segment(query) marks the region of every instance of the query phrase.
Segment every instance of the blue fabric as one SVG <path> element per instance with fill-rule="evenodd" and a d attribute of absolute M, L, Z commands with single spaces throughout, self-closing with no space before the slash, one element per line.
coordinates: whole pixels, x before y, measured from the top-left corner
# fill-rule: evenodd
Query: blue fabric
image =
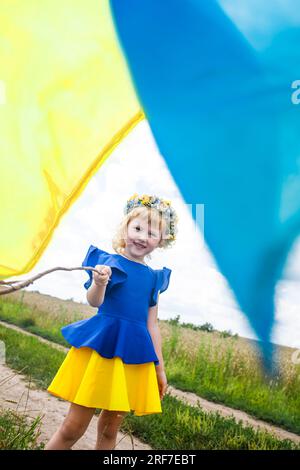
<path fill-rule="evenodd" d="M 168 288 L 170 279 L 171 271 L 168 267 L 164 267 L 161 269 L 156 270 L 156 280 L 154 288 L 151 295 L 150 304 L 149 304 L 151 307 L 156 305 L 158 300 L 158 294 L 163 292 Z"/>
<path fill-rule="evenodd" d="M 112 274 L 106 289 L 107 293 L 111 288 L 117 284 L 125 281 L 127 277 L 127 273 L 126 272 L 119 263 L 117 258 L 103 250 L 99 249 L 92 244 L 89 248 L 85 258 L 82 263 L 82 267 L 94 267 L 98 264 L 99 265 L 109 265 L 112 270 Z M 91 286 L 93 278 L 92 270 L 87 270 L 89 278 L 84 284 L 84 286 L 87 290 Z"/>
<path fill-rule="evenodd" d="M 299 167 L 300 144 L 299 131 L 300 119 L 299 94 L 295 81 L 300 79 L 300 12 L 298 0 L 266 2 L 247 0 L 206 1 L 202 0 L 111 0 L 113 18 L 138 96 L 161 152 L 182 195 L 189 204 L 205 204 L 204 232 L 205 240 L 212 252 L 220 270 L 227 279 L 236 299 L 258 337 L 266 370 L 271 371 L 273 364 L 272 330 L 274 323 L 274 302 L 276 282 L 280 279 L 289 250 L 300 231 L 300 174 Z M 201 220 L 196 220 L 202 231 Z"/>
<path fill-rule="evenodd" d="M 112 271 L 111 280 L 107 286 L 103 303 L 98 309 L 97 314 L 92 317 L 65 326 L 60 330 L 66 340 L 75 347 L 90 347 L 106 358 L 117 356 L 121 357 L 124 363 L 135 364 L 150 362 L 154 361 L 156 366 L 159 362 L 147 325 L 149 307 L 156 304 L 158 293 L 163 292 L 168 288 L 171 272 L 169 268 L 156 269 L 128 259 L 118 254 L 110 254 L 91 244 L 81 265 L 87 267 L 94 267 L 98 264 L 111 266 Z M 92 271 L 87 270 L 89 279 L 83 284 L 87 290 L 92 284 Z"/>

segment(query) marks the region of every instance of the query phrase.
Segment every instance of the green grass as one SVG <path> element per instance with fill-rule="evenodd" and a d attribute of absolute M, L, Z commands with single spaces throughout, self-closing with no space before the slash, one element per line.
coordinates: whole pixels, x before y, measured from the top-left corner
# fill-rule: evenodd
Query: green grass
<path fill-rule="evenodd" d="M 217 340 L 208 336 L 203 337 L 197 350 L 192 353 L 180 342 L 180 327 L 172 325 L 172 335 L 163 342 L 163 353 L 168 381 L 174 386 L 182 390 L 193 392 L 200 396 L 215 402 L 220 402 L 232 407 L 246 411 L 257 417 L 281 426 L 296 433 L 300 433 L 300 366 L 285 364 L 286 371 L 282 365 L 281 374 L 272 380 L 265 376 L 257 361 L 246 352 L 244 353 L 235 347 L 235 340 L 225 339 L 229 342 L 224 347 L 224 339 Z"/>
<path fill-rule="evenodd" d="M 6 299 L 4 300 L 0 298 L 0 320 L 10 323 L 25 329 L 25 330 L 38 335 L 44 338 L 62 345 L 68 347 L 70 346 L 63 337 L 60 330 L 63 326 L 71 322 L 74 322 L 82 319 L 82 316 L 78 314 L 74 314 L 70 317 L 64 309 L 60 309 L 60 311 L 55 314 L 41 311 L 36 308 L 33 309 L 22 302 L 17 302 L 12 299 L 10 300 Z"/>
<path fill-rule="evenodd" d="M 45 445 L 43 442 L 38 443 L 37 440 L 40 434 L 41 417 L 39 416 L 34 419 L 30 424 L 25 416 L 12 410 L 0 410 L 0 450 L 43 450 Z"/>
<path fill-rule="evenodd" d="M 170 333 L 167 338 L 163 336 L 163 353 L 168 382 L 181 390 L 194 392 L 201 397 L 245 411 L 256 417 L 277 425 L 294 432 L 300 434 L 300 365 L 293 365 L 290 361 L 284 360 L 281 365 L 282 373 L 271 382 L 263 374 L 258 362 L 257 356 L 247 349 L 239 346 L 239 340 L 235 337 L 223 337 L 212 332 L 198 331 L 190 333 L 198 336 L 196 347 L 187 339 L 183 340 L 184 334 L 192 328 L 184 328 L 178 324 L 178 319 L 169 322 Z M 32 309 L 21 302 L 15 300 L 11 298 L 0 298 L 0 319 L 12 323 L 61 345 L 70 346 L 63 337 L 60 330 L 66 324 L 82 319 L 82 315 L 76 314 L 68 314 L 62 309 L 56 313 L 40 311 L 36 308 Z"/>
<path fill-rule="evenodd" d="M 300 447 L 288 440 L 281 441 L 262 431 L 256 431 L 249 427 L 245 427 L 238 423 L 232 418 L 223 418 L 217 414 L 203 412 L 200 407 L 191 407 L 172 397 L 167 394 L 162 401 L 163 413 L 137 417 L 132 414 L 127 415 L 121 427 L 123 432 L 132 433 L 156 449 L 266 449 L 289 449 L 300 450 Z M 6 345 L 6 363 L 11 367 L 20 370 L 41 388 L 46 389 L 64 358 L 65 354 L 38 340 L 0 325 L 0 338 Z"/>
<path fill-rule="evenodd" d="M 149 445 L 156 449 L 197 450 L 300 450 L 300 447 L 293 444 L 288 440 L 279 441 L 270 434 L 266 432 L 255 430 L 249 426 L 243 426 L 236 422 L 235 418 L 225 418 L 216 413 L 203 412 L 200 406 L 196 407 L 189 406 L 168 394 L 166 394 L 163 400 L 163 413 L 159 415 L 151 415 L 141 418 L 131 415 L 127 416 L 127 428 L 133 430 L 135 435 L 141 439 L 146 440 Z"/>
<path fill-rule="evenodd" d="M 65 353 L 43 343 L 39 339 L 32 336 L 24 335 L 13 330 L 5 328 L 0 325 L 0 340 L 5 342 L 6 364 L 10 367 L 20 371 L 27 376 L 31 376 L 39 387 L 43 389 L 47 388 L 58 369 L 65 356 Z"/>

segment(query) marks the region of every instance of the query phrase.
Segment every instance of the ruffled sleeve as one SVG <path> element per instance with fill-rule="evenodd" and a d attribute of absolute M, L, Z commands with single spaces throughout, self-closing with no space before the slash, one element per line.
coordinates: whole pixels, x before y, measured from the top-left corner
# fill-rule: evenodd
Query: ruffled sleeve
<path fill-rule="evenodd" d="M 166 267 L 164 267 L 161 269 L 155 270 L 156 275 L 155 280 L 154 286 L 151 294 L 150 305 L 151 307 L 156 305 L 157 303 L 158 298 L 158 294 L 164 292 L 168 288 L 170 280 L 170 277 L 172 270 Z"/>
<path fill-rule="evenodd" d="M 113 255 L 102 250 L 91 244 L 82 263 L 82 267 L 94 267 L 99 264 L 100 265 L 107 265 L 111 267 L 112 273 L 110 280 L 107 286 L 106 291 L 110 291 L 114 286 L 125 281 L 127 278 L 127 274 L 123 267 L 121 266 L 119 262 Z M 90 270 L 85 270 L 89 277 L 87 281 L 84 284 L 85 289 L 89 289 L 92 283 L 93 277 L 93 272 Z"/>

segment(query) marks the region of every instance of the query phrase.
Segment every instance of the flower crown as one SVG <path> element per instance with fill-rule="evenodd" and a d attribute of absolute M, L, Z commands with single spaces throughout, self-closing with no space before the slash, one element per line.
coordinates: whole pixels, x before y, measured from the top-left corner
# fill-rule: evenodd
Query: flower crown
<path fill-rule="evenodd" d="M 171 201 L 160 198 L 154 195 L 152 196 L 144 194 L 145 195 L 140 196 L 135 192 L 127 201 L 124 210 L 124 214 L 128 214 L 133 208 L 141 206 L 145 206 L 150 208 L 154 208 L 158 210 L 168 222 L 168 232 L 167 237 L 171 240 L 176 240 L 178 216 L 175 211 L 171 205 Z"/>

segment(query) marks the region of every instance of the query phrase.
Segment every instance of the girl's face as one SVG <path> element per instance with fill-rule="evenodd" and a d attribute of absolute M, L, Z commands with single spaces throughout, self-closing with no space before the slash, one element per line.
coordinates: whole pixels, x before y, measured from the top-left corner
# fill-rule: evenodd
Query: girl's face
<path fill-rule="evenodd" d="M 157 226 L 152 222 L 148 223 L 147 219 L 140 217 L 136 217 L 130 221 L 127 228 L 127 232 L 126 249 L 129 254 L 133 257 L 142 258 L 149 253 L 155 249 L 158 245 L 161 239 L 161 233 L 158 226 Z"/>

